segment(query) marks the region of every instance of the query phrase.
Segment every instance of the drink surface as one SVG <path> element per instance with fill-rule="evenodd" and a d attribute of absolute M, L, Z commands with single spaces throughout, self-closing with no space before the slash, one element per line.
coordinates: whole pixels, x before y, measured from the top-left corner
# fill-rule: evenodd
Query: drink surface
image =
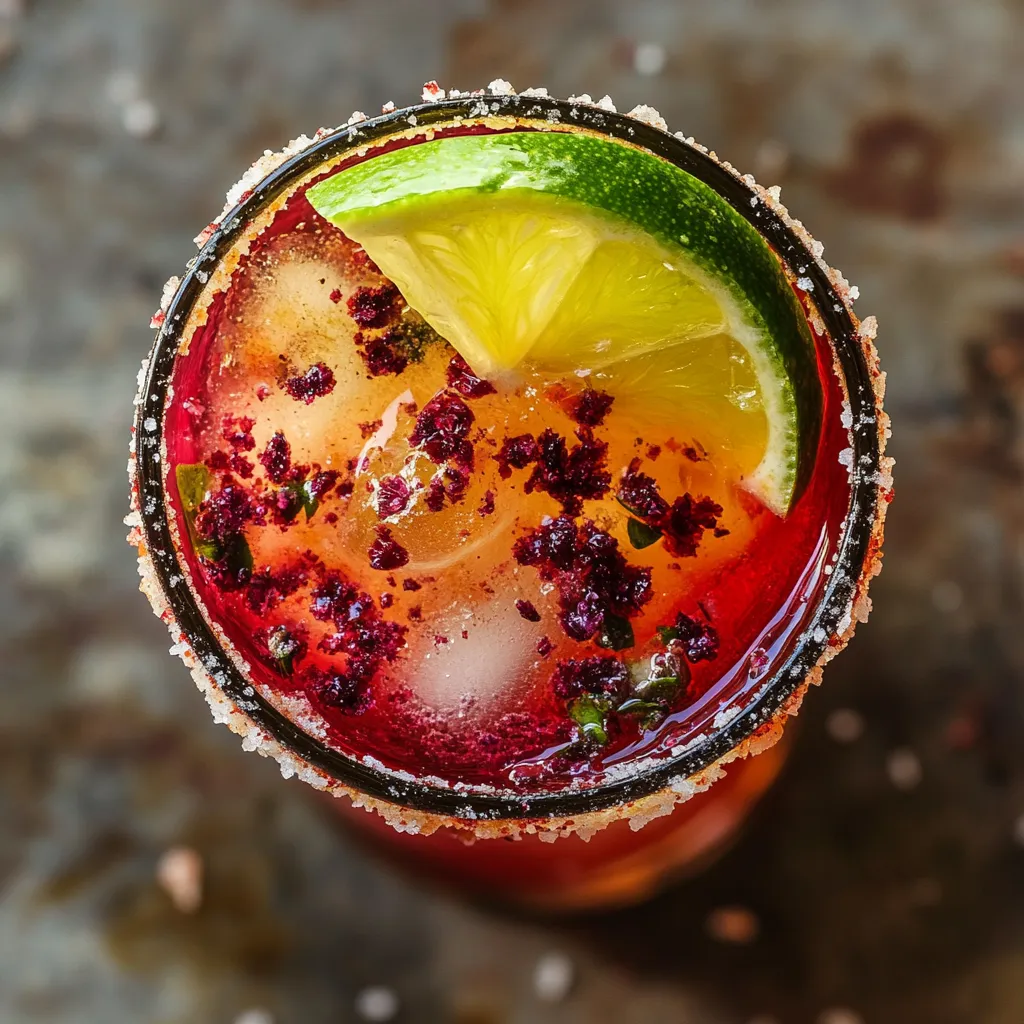
<path fill-rule="evenodd" d="M 707 422 L 659 397 L 657 381 L 670 371 L 661 353 L 647 352 L 631 377 L 573 364 L 559 369 L 529 365 L 482 379 L 415 310 L 360 246 L 316 212 L 300 188 L 245 250 L 227 288 L 213 296 L 179 356 L 165 432 L 182 553 L 206 611 L 249 665 L 254 685 L 311 734 L 354 758 L 416 777 L 528 793 L 589 785 L 636 770 L 641 760 L 672 756 L 715 717 L 724 700 L 760 686 L 800 632 L 826 579 L 849 501 L 848 474 L 839 457 L 848 444 L 828 338 L 813 336 L 823 401 L 817 451 L 806 485 L 783 515 L 744 486 L 745 447 L 720 443 L 722 422 Z M 730 369 L 729 402 L 741 413 L 758 385 L 741 349 L 725 337 L 709 340 Z"/>

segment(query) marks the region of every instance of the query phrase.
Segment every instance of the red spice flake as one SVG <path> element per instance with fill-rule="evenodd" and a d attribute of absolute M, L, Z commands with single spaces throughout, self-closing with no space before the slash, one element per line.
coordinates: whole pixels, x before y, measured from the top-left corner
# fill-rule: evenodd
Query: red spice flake
<path fill-rule="evenodd" d="M 695 556 L 705 530 L 713 530 L 717 524 L 717 520 L 723 513 L 722 507 L 708 497 L 694 498 L 687 493 L 674 501 L 668 513 L 655 524 L 663 531 L 665 546 L 669 553 L 677 557 L 690 557 Z"/>
<path fill-rule="evenodd" d="M 720 527 L 715 527 L 713 530 L 713 535 L 715 538 L 719 538 L 730 535 L 731 531 L 725 528 Z"/>
<path fill-rule="evenodd" d="M 364 440 L 370 438 L 382 426 L 382 419 L 375 420 L 359 423 L 358 426 L 361 436 Z"/>
<path fill-rule="evenodd" d="M 602 424 L 614 401 L 614 397 L 607 393 L 590 387 L 570 399 L 567 404 L 567 411 L 570 417 L 577 423 L 585 426 L 594 427 Z"/>
<path fill-rule="evenodd" d="M 411 490 L 406 480 L 398 475 L 382 477 L 379 482 L 377 494 L 377 513 L 380 520 L 399 513 L 407 508 L 411 494 Z"/>
<path fill-rule="evenodd" d="M 392 594 L 388 592 L 385 592 L 380 595 L 379 601 L 382 609 L 387 609 L 392 607 L 394 603 L 394 598 Z"/>
<path fill-rule="evenodd" d="M 393 344 L 390 331 L 380 336 L 365 338 L 361 333 L 356 335 L 354 340 L 359 347 L 360 354 L 371 376 L 397 375 L 403 372 L 409 361 L 407 355 Z"/>
<path fill-rule="evenodd" d="M 639 472 L 641 462 L 640 458 L 634 458 L 624 474 L 616 494 L 617 500 L 632 513 L 646 519 L 658 519 L 667 513 L 670 506 L 660 494 L 657 482 L 649 475 Z"/>
<path fill-rule="evenodd" d="M 513 551 L 518 563 L 536 567 L 542 579 L 554 582 L 559 592 L 561 626 L 571 638 L 581 641 L 590 639 L 600 630 L 608 614 L 626 618 L 635 616 L 652 597 L 651 568 L 628 565 L 615 538 L 599 529 L 589 519 L 579 526 L 570 518 L 564 515 L 547 522 L 516 541 Z"/>
<path fill-rule="evenodd" d="M 339 303 L 342 297 L 342 291 L 338 288 L 334 288 L 329 294 L 329 298 L 331 302 L 336 304 Z"/>
<path fill-rule="evenodd" d="M 482 518 L 492 514 L 495 510 L 495 495 L 493 491 L 487 489 L 478 509 L 478 513 Z"/>
<path fill-rule="evenodd" d="M 373 703 L 365 671 L 362 666 L 358 666 L 346 673 L 332 673 L 313 668 L 306 673 L 304 681 L 308 689 L 312 691 L 324 706 L 349 714 L 358 715 L 366 711 Z"/>
<path fill-rule="evenodd" d="M 696 463 L 702 461 L 704 457 L 694 446 L 686 446 L 681 449 L 682 454 L 690 461 Z"/>
<path fill-rule="evenodd" d="M 402 588 L 404 591 L 411 592 L 419 591 L 423 587 L 419 582 L 412 578 L 405 578 L 402 582 Z"/>
<path fill-rule="evenodd" d="M 337 514 L 333 511 L 325 514 L 324 519 L 325 522 L 330 525 L 333 525 L 337 523 L 339 518 Z"/>
<path fill-rule="evenodd" d="M 468 639 L 469 635 L 469 634 L 468 630 L 464 629 L 461 632 L 462 639 Z"/>
<path fill-rule="evenodd" d="M 228 462 L 230 469 L 236 474 L 244 479 L 248 479 L 252 477 L 254 469 L 254 464 L 244 456 L 235 452 L 231 456 Z"/>
<path fill-rule="evenodd" d="M 449 643 L 449 639 L 447 636 L 439 635 L 435 635 L 433 639 L 435 646 L 445 645 Z"/>
<path fill-rule="evenodd" d="M 433 512 L 438 512 L 443 509 L 445 500 L 445 491 L 443 482 L 440 477 L 435 477 L 431 481 L 426 490 L 424 498 L 424 502 L 428 509 Z"/>
<path fill-rule="evenodd" d="M 245 600 L 249 609 L 258 616 L 264 616 L 286 598 L 292 595 L 308 582 L 311 568 L 317 563 L 316 557 L 309 553 L 296 564 L 275 571 L 266 565 L 253 573 L 246 589 Z"/>
<path fill-rule="evenodd" d="M 547 657 L 553 649 L 554 645 L 548 636 L 544 635 L 538 642 L 536 646 L 536 652 L 543 657 Z"/>
<path fill-rule="evenodd" d="M 201 504 L 195 520 L 195 527 L 200 536 L 223 545 L 242 533 L 246 524 L 265 525 L 267 507 L 255 498 L 246 488 L 227 477 L 217 491 L 209 495 Z"/>
<path fill-rule="evenodd" d="M 336 484 L 339 474 L 336 470 L 317 471 L 308 481 L 306 487 L 311 498 L 317 501 L 321 500 Z"/>
<path fill-rule="evenodd" d="M 257 386 L 255 390 L 256 396 L 260 402 L 265 401 L 271 393 L 270 387 L 265 383 Z"/>
<path fill-rule="evenodd" d="M 581 427 L 576 433 L 579 443 L 569 450 L 565 439 L 549 428 L 537 437 L 540 452 L 532 473 L 525 486 L 526 494 L 535 490 L 547 492 L 560 503 L 566 515 L 575 516 L 581 513 L 583 500 L 594 500 L 603 497 L 610 488 L 611 476 L 606 467 L 607 443 L 596 439 L 589 427 Z"/>
<path fill-rule="evenodd" d="M 387 571 L 399 568 L 409 562 L 409 554 L 393 537 L 389 528 L 382 526 L 377 526 L 377 539 L 371 544 L 368 554 L 371 568 L 382 571 Z"/>
<path fill-rule="evenodd" d="M 407 614 L 409 619 L 412 621 L 418 622 L 422 620 L 422 611 L 421 606 L 417 605 L 410 608 Z"/>
<path fill-rule="evenodd" d="M 285 379 L 281 386 L 295 401 L 301 401 L 308 405 L 318 398 L 327 395 L 334 389 L 336 381 L 333 371 L 322 361 L 311 366 L 301 375 L 292 376 Z"/>
<path fill-rule="evenodd" d="M 392 283 L 386 283 L 378 288 L 361 287 L 348 299 L 347 306 L 349 314 L 360 327 L 374 329 L 385 327 L 397 320 L 402 310 L 402 298 L 397 288 Z"/>
<path fill-rule="evenodd" d="M 350 498 L 354 490 L 354 481 L 350 479 L 346 479 L 339 483 L 337 489 L 337 494 L 342 498 Z"/>
<path fill-rule="evenodd" d="M 235 452 L 254 450 L 256 443 L 252 435 L 252 430 L 256 420 L 246 416 L 236 418 L 229 415 L 223 418 L 222 425 L 222 436 L 231 446 Z"/>
<path fill-rule="evenodd" d="M 230 466 L 230 457 L 223 451 L 217 450 L 212 453 L 206 461 L 206 465 L 214 472 L 223 471 L 227 471 Z"/>
<path fill-rule="evenodd" d="M 468 488 L 470 480 L 469 471 L 458 466 L 446 466 L 441 475 L 444 492 L 450 503 L 455 504 L 463 499 Z"/>
<path fill-rule="evenodd" d="M 162 326 L 166 318 L 166 312 L 162 310 L 159 310 L 153 314 L 150 321 L 150 329 L 157 329 Z"/>
<path fill-rule="evenodd" d="M 516 608 L 521 617 L 526 620 L 532 622 L 540 622 L 541 616 L 532 602 L 526 599 L 516 599 L 515 604 Z"/>
<path fill-rule="evenodd" d="M 411 445 L 422 447 L 433 461 L 439 464 L 450 458 L 468 467 L 472 467 L 473 449 L 467 438 L 474 421 L 474 415 L 467 405 L 456 394 L 442 390 L 421 409 L 409 439 Z"/>
<path fill-rule="evenodd" d="M 489 381 L 476 375 L 465 361 L 461 355 L 457 354 L 450 360 L 447 370 L 448 385 L 466 398 L 474 399 L 497 393 L 496 389 Z"/>
<path fill-rule="evenodd" d="M 631 512 L 662 532 L 665 546 L 669 553 L 677 557 L 691 557 L 696 554 L 705 530 L 716 530 L 718 518 L 724 513 L 722 507 L 708 497 L 695 498 L 688 493 L 678 498 L 670 506 L 661 495 L 656 482 L 650 475 L 639 472 L 640 459 L 633 459 L 624 475 L 616 495 L 619 502 Z"/>
<path fill-rule="evenodd" d="M 557 697 L 567 700 L 586 694 L 624 696 L 629 687 L 630 675 L 627 667 L 620 659 L 610 656 L 595 656 L 582 659 L 567 659 L 559 662 L 551 678 L 552 687 Z"/>
<path fill-rule="evenodd" d="M 285 482 L 291 468 L 291 452 L 290 445 L 281 431 L 277 431 L 268 443 L 265 449 L 259 456 L 259 460 L 264 467 L 270 480 L 278 484 Z"/>
<path fill-rule="evenodd" d="M 660 446 L 652 444 L 653 445 L 648 446 L 646 453 L 647 457 L 652 461 L 656 461 L 660 455 L 662 450 Z"/>
<path fill-rule="evenodd" d="M 500 476 L 504 479 L 511 477 L 512 468 L 519 469 L 525 468 L 538 459 L 540 450 L 536 440 L 531 434 L 524 434 L 505 439 L 499 451 L 494 457 L 498 463 Z"/>
<path fill-rule="evenodd" d="M 688 659 L 692 663 L 707 660 L 712 660 L 717 657 L 720 643 L 719 634 L 712 625 L 703 623 L 682 613 L 678 613 L 675 624 L 675 631 Z"/>
<path fill-rule="evenodd" d="M 445 98 L 445 92 L 434 79 L 423 84 L 422 97 L 424 102 L 438 101 Z"/>

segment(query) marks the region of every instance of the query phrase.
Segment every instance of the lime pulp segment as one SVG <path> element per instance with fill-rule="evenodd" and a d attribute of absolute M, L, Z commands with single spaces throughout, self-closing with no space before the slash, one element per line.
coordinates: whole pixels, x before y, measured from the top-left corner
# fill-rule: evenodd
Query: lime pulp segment
<path fill-rule="evenodd" d="M 451 136 L 390 151 L 328 177 L 306 193 L 314 208 L 362 246 L 408 300 L 482 375 L 500 374 L 520 365 L 547 372 L 593 373 L 606 389 L 684 426 L 699 428 L 701 440 L 737 455 L 744 485 L 778 514 L 785 514 L 806 481 L 814 459 L 822 398 L 813 344 L 803 314 L 774 254 L 751 226 L 711 188 L 667 161 L 631 146 L 573 132 L 525 132 Z"/>

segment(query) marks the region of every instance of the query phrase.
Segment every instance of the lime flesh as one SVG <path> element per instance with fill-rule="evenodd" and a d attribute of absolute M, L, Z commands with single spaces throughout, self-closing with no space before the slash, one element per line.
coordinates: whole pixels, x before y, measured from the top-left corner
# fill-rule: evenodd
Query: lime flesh
<path fill-rule="evenodd" d="M 549 132 L 448 137 L 388 152 L 325 179 L 306 193 L 314 208 L 361 245 L 411 304 L 481 374 L 494 377 L 510 371 L 581 375 L 616 396 L 617 407 L 634 408 L 678 436 L 695 436 L 714 455 L 722 455 L 748 489 L 781 516 L 791 507 L 811 469 L 819 426 L 821 399 L 814 348 L 804 317 L 778 262 L 757 233 L 721 197 L 686 172 L 642 150 L 585 135 Z"/>

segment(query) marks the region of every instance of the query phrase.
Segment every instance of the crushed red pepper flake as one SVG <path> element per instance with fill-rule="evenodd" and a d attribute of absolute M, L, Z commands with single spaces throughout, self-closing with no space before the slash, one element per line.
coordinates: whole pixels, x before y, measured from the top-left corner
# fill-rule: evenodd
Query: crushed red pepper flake
<path fill-rule="evenodd" d="M 541 637 L 536 646 L 537 653 L 543 657 L 547 657 L 555 646 L 547 635 Z"/>
<path fill-rule="evenodd" d="M 526 599 L 516 599 L 515 606 L 520 616 L 524 619 L 531 622 L 540 622 L 541 616 L 532 602 Z"/>
<path fill-rule="evenodd" d="M 339 303 L 342 297 L 342 291 L 338 288 L 334 288 L 329 294 L 329 298 L 331 302 L 336 304 Z"/>

